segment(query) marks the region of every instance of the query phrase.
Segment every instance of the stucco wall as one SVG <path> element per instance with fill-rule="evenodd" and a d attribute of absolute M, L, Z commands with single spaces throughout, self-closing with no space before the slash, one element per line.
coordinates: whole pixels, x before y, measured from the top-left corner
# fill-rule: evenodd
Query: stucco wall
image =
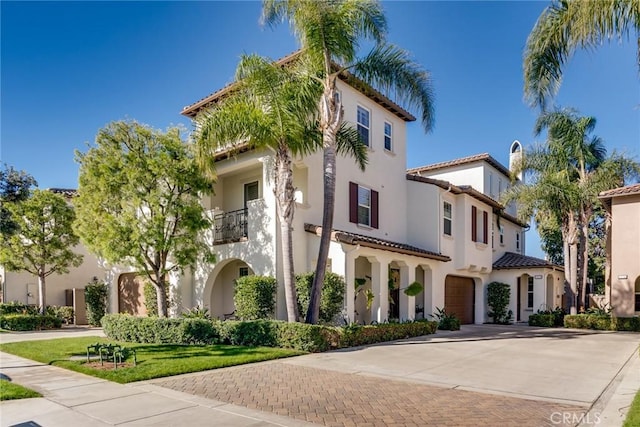
<path fill-rule="evenodd" d="M 614 308 L 614 312 L 619 316 L 632 316 L 636 314 L 634 305 L 635 289 L 635 282 L 640 276 L 640 194 L 635 196 L 617 197 L 612 198 L 612 211 L 613 217 L 611 243 L 612 268 L 611 273 L 612 280 L 611 297 L 611 304 Z"/>

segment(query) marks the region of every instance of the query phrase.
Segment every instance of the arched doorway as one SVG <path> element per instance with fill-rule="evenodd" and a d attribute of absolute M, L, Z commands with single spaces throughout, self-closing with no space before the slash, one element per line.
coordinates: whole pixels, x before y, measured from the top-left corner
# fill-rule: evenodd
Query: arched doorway
<path fill-rule="evenodd" d="M 234 297 L 234 291 L 235 281 L 240 277 L 254 274 L 252 268 L 244 261 L 237 259 L 232 259 L 218 265 L 212 273 L 206 287 L 210 289 L 208 299 L 205 292 L 205 306 L 207 301 L 211 317 L 221 319 L 232 317 L 235 310 Z"/>

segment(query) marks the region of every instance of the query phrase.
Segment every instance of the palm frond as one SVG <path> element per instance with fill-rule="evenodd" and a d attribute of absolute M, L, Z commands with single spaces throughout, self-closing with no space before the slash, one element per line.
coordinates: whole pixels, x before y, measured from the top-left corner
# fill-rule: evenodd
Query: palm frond
<path fill-rule="evenodd" d="M 362 139 L 360 134 L 354 126 L 348 123 L 343 122 L 337 134 L 337 153 L 343 155 L 353 157 L 356 163 L 363 172 L 368 162 L 368 147 Z"/>

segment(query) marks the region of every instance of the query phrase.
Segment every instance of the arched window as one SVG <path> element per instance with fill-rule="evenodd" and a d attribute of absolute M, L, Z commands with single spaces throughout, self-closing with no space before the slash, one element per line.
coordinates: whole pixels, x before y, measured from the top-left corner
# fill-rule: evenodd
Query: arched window
<path fill-rule="evenodd" d="M 516 140 L 517 141 L 514 141 L 511 147 L 511 153 L 513 154 L 521 151 L 522 148 L 520 142 Z"/>
<path fill-rule="evenodd" d="M 640 312 L 640 276 L 636 278 L 634 287 L 635 289 L 635 310 L 636 312 Z"/>

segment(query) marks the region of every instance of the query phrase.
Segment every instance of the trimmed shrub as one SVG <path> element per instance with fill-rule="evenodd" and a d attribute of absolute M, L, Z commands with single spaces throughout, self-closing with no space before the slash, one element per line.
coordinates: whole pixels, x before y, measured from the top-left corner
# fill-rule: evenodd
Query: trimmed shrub
<path fill-rule="evenodd" d="M 273 321 L 261 319 L 247 321 L 226 321 L 221 323 L 221 334 L 223 341 L 232 345 L 251 346 L 262 346 L 275 347 L 278 343 L 277 321 Z"/>
<path fill-rule="evenodd" d="M 334 322 L 335 318 L 340 314 L 344 305 L 344 297 L 346 284 L 342 276 L 332 272 L 327 272 L 324 279 L 320 302 L 319 315 L 320 322 L 327 324 Z M 310 293 L 314 276 L 314 271 L 309 273 L 301 274 L 296 276 L 296 291 L 299 313 L 304 316 L 308 309 L 310 298 Z"/>
<path fill-rule="evenodd" d="M 612 329 L 619 331 L 623 331 L 640 332 L 640 317 L 625 317 L 627 318 L 619 317 L 613 317 L 611 323 L 612 325 Z"/>
<path fill-rule="evenodd" d="M 508 284 L 497 282 L 492 282 L 487 285 L 487 303 L 490 308 L 488 315 L 489 317 L 493 318 L 493 323 L 500 324 L 507 324 L 511 323 L 512 311 L 508 309 L 510 297 L 510 287 Z"/>
<path fill-rule="evenodd" d="M 111 339 L 129 342 L 163 344 L 161 343 L 182 344 L 215 344 L 220 342 L 219 323 L 204 319 L 180 319 L 137 317 L 126 314 L 110 314 L 103 317 L 102 324 L 105 335 Z"/>
<path fill-rule="evenodd" d="M 234 302 L 236 309 L 236 317 L 241 320 L 251 320 L 272 318 L 275 310 L 275 296 L 277 287 L 277 283 L 276 279 L 272 277 L 251 275 L 242 277 L 236 280 L 234 291 Z"/>
<path fill-rule="evenodd" d="M 74 311 L 73 307 L 69 306 L 48 306 L 45 312 L 49 315 L 55 316 L 61 319 L 64 324 L 70 324 L 74 323 Z"/>
<path fill-rule="evenodd" d="M 49 329 L 60 328 L 62 324 L 62 320 L 56 316 L 48 315 L 19 314 L 15 313 L 14 314 L 0 315 L 0 328 L 15 331 L 30 331 L 42 329 Z"/>
<path fill-rule="evenodd" d="M 95 277 L 85 288 L 85 297 L 87 312 L 87 320 L 90 325 L 95 326 L 100 326 L 101 319 L 106 313 L 108 294 L 108 286 L 105 282 L 100 282 Z"/>
<path fill-rule="evenodd" d="M 33 305 L 29 305 L 22 303 L 13 301 L 15 302 L 3 303 L 0 304 L 0 315 L 17 314 L 29 314 L 34 315 L 38 314 L 38 307 Z"/>
<path fill-rule="evenodd" d="M 568 328 L 603 330 L 610 330 L 612 325 L 612 319 L 606 315 L 584 314 L 578 314 L 576 315 L 568 315 L 564 316 L 564 326 Z"/>
<path fill-rule="evenodd" d="M 342 328 L 342 333 L 340 347 L 351 347 L 414 337 L 426 335 L 435 333 L 438 326 L 438 321 L 419 321 L 400 323 L 388 323 L 365 326 L 354 324 Z"/>
<path fill-rule="evenodd" d="M 556 326 L 555 323 L 555 318 L 554 314 L 530 314 L 528 321 L 529 326 L 548 327 L 552 327 Z"/>
<path fill-rule="evenodd" d="M 340 334 L 339 329 L 320 325 L 314 325 L 302 323 L 292 323 L 280 321 L 277 324 L 277 342 L 279 347 L 288 348 L 311 352 L 321 352 L 337 348 L 340 343 Z"/>

